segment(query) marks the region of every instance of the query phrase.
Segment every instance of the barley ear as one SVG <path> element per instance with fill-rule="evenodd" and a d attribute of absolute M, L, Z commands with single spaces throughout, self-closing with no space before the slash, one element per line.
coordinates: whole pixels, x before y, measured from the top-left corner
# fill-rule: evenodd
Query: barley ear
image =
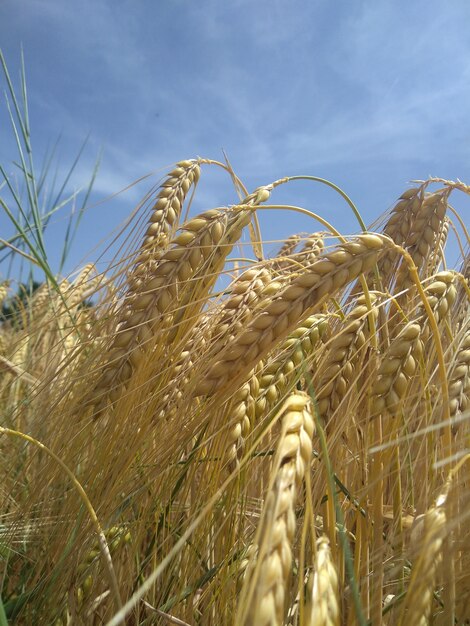
<path fill-rule="evenodd" d="M 256 540 L 257 546 L 256 563 L 252 562 L 246 577 L 240 599 L 240 607 L 238 624 L 266 626 L 282 626 L 284 617 L 286 590 L 292 564 L 292 545 L 296 528 L 295 505 L 297 490 L 310 464 L 314 426 L 311 403 L 307 393 L 295 392 L 287 400 L 282 410 L 282 431 L 277 447 L 273 471 L 273 479 L 265 501 Z"/>
<path fill-rule="evenodd" d="M 309 592 L 307 600 L 305 626 L 339 626 L 340 622 L 340 613 L 338 595 L 338 576 L 335 566 L 333 562 L 328 537 L 322 536 L 317 540 L 316 551 L 316 555 L 313 574 L 310 578 L 309 583 Z"/>
<path fill-rule="evenodd" d="M 446 531 L 446 514 L 443 505 L 431 509 L 425 514 L 423 522 L 423 530 L 418 558 L 414 564 L 411 578 L 399 619 L 398 626 L 414 625 L 419 626 L 426 626 L 432 609 L 433 595 L 439 565 L 442 559 L 442 547 Z"/>

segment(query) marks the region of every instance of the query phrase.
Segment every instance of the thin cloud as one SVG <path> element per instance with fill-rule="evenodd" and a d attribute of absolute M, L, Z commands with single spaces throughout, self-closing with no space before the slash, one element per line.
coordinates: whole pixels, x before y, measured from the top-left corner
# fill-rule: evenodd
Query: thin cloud
<path fill-rule="evenodd" d="M 410 177 L 468 166 L 470 129 L 466 107 L 470 97 L 470 42 L 465 26 L 470 13 L 470 4 L 461 0 L 443 6 L 435 0 L 357 2 L 314 0 L 310 2 L 274 0 L 220 2 L 216 0 L 153 2 L 115 2 L 83 0 L 80 8 L 53 0 L 25 0 L 19 8 L 8 0 L 0 10 L 11 29 L 2 43 L 7 59 L 19 58 L 18 41 L 24 40 L 35 153 L 60 134 L 64 167 L 71 162 L 84 138 L 90 133 L 89 145 L 72 183 L 78 187 L 88 180 L 99 151 L 103 154 L 93 202 L 111 196 L 156 167 L 163 173 L 174 161 L 199 155 L 223 159 L 222 150 L 226 150 L 236 170 L 249 187 L 301 170 L 327 171 L 329 177 L 344 177 L 355 168 L 354 186 L 366 184 L 369 197 L 383 193 L 382 182 L 392 170 L 401 185 Z M 213 188 L 201 186 L 194 211 L 233 196 L 227 187 L 208 176 Z M 147 187 L 145 182 L 118 196 L 123 205 L 135 205 L 160 176 L 158 170 Z M 1 163 L 11 160 L 12 151 L 5 127 L 1 129 Z M 372 185 L 368 172 L 376 171 Z"/>

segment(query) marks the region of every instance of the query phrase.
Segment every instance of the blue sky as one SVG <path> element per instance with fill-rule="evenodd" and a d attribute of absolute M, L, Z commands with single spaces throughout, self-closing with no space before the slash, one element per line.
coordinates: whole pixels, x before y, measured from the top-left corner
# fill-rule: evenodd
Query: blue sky
<path fill-rule="evenodd" d="M 431 175 L 470 181 L 470 4 L 468 0 L 428 1 L 376 0 L 230 0 L 80 0 L 0 0 L 0 45 L 14 80 L 18 76 L 21 45 L 24 52 L 36 164 L 60 134 L 58 169 L 65 172 L 86 136 L 91 136 L 71 182 L 74 188 L 87 183 L 98 153 L 103 153 L 93 196 L 65 270 L 93 257 L 93 247 L 121 223 L 173 162 L 198 155 L 221 160 L 225 149 L 236 172 L 250 189 L 288 175 L 311 174 L 335 181 L 354 199 L 368 224 L 390 207 L 410 181 Z M 357 231 L 358 226 L 338 195 L 311 183 L 292 183 L 274 196 L 273 201 L 299 204 L 322 214 L 344 233 Z M 205 168 L 193 211 L 236 202 L 236 196 L 226 176 Z M 265 239 L 280 239 L 298 231 L 314 231 L 320 228 L 305 217 L 284 213 L 263 213 L 260 220 Z M 0 102 L 0 163 L 13 174 L 15 153 L 4 101 Z M 52 262 L 57 262 L 67 214 L 53 218 L 48 239 Z M 147 173 L 152 175 L 129 190 L 110 198 Z M 458 199 L 465 216 L 470 199 Z M 2 232 L 10 232 L 5 217 L 0 216 Z"/>

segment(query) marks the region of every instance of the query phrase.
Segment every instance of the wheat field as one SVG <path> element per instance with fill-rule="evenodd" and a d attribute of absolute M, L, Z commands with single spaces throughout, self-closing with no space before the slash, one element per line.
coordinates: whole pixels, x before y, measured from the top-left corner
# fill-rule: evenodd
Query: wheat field
<path fill-rule="evenodd" d="M 449 198 L 470 191 L 462 182 L 433 179 L 413 184 L 373 229 L 351 236 L 340 233 L 322 217 L 300 208 L 313 232 L 288 234 L 277 254 L 265 256 L 258 218 L 260 211 L 276 211 L 276 189 L 302 177 L 285 178 L 248 192 L 229 165 L 201 158 L 179 162 L 163 181 L 150 205 L 137 211 L 117 256 L 104 270 L 90 263 L 71 276 L 44 282 L 35 292 L 20 298 L 12 285 L 2 284 L 0 296 L 12 312 L 0 325 L 0 624 L 137 625 L 154 624 L 263 626 L 442 625 L 470 623 L 470 539 L 469 450 L 470 344 L 468 234 Z M 241 198 L 237 205 L 214 208 L 188 219 L 187 210 L 205 168 L 223 167 Z M 447 236 L 452 234 L 461 253 L 456 268 L 450 267 L 446 258 Z"/>

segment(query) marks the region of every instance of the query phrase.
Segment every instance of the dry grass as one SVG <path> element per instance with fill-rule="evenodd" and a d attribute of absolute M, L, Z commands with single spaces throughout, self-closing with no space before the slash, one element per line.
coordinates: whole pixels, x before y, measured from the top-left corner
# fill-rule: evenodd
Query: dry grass
<path fill-rule="evenodd" d="M 191 190 L 195 192 L 201 169 L 215 163 L 202 159 L 180 162 L 163 183 L 149 215 L 135 217 L 134 246 L 123 245 L 123 258 L 101 274 L 90 264 L 74 279 L 58 281 L 59 290 L 48 284 L 18 305 L 16 317 L 0 327 L 0 398 L 2 413 L 0 444 L 0 591 L 8 624 L 80 624 L 321 625 L 464 624 L 470 617 L 469 423 L 470 355 L 468 256 L 460 260 L 460 270 L 447 267 L 445 251 L 448 233 L 459 232 L 461 249 L 468 250 L 468 240 L 448 205 L 450 194 L 470 191 L 460 182 L 429 180 L 405 192 L 377 232 L 345 237 L 334 231 L 289 236 L 276 257 L 262 257 L 256 211 L 276 206 L 267 204 L 286 178 L 248 193 L 227 165 L 241 199 L 237 205 L 210 210 L 190 219 L 182 219 Z M 229 255 L 248 229 L 258 261 L 231 261 Z M 7 298 L 7 285 L 0 285 L 1 298 Z M 92 296 L 94 306 L 82 306 Z"/>

